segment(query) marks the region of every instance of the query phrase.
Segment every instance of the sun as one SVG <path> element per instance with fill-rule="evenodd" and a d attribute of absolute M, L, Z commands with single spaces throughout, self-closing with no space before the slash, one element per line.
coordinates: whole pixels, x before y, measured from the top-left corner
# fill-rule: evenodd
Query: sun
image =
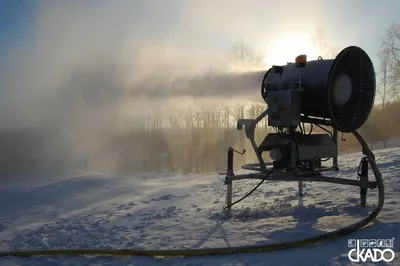
<path fill-rule="evenodd" d="M 319 55 L 317 50 L 313 44 L 311 40 L 310 36 L 307 32 L 295 31 L 287 31 L 274 38 L 268 47 L 267 55 L 267 60 L 269 65 L 283 65 L 289 62 L 293 62 L 298 55 L 305 54 L 307 55 L 307 59 L 308 61 L 317 59 Z"/>

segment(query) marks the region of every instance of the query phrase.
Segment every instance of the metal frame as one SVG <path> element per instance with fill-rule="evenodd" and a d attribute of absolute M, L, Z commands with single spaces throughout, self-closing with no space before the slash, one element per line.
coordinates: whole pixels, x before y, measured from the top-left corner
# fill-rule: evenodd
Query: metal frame
<path fill-rule="evenodd" d="M 361 191 L 362 201 L 365 205 L 366 190 L 369 188 L 372 189 L 377 187 L 377 181 L 372 182 L 368 181 L 368 163 L 363 165 L 362 173 L 359 173 L 360 180 L 356 180 L 330 177 L 321 174 L 322 172 L 333 171 L 338 171 L 338 160 L 337 156 L 333 157 L 332 166 L 323 168 L 319 170 L 307 171 L 296 169 L 292 171 L 275 170 L 271 174 L 272 167 L 267 168 L 273 164 L 271 163 L 266 163 L 258 151 L 258 147 L 255 141 L 254 134 L 256 126 L 262 119 L 266 117 L 268 113 L 268 109 L 267 109 L 255 119 L 239 119 L 237 123 L 237 129 L 242 130 L 244 126 L 246 136 L 249 140 L 256 155 L 259 162 L 257 163 L 251 163 L 242 165 L 242 169 L 246 170 L 257 171 L 251 173 L 235 175 L 233 169 L 233 153 L 235 150 L 230 146 L 228 150 L 228 165 L 225 180 L 225 185 L 227 185 L 227 194 L 226 205 L 227 215 L 231 216 L 231 211 L 233 191 L 233 181 L 248 179 L 259 179 L 269 181 L 283 181 L 298 182 L 299 196 L 303 198 L 303 182 L 325 182 L 360 187 Z M 333 127 L 333 138 L 336 145 L 336 149 L 338 149 L 338 131 L 333 125 L 331 121 L 314 118 L 302 117 L 302 122 L 319 124 Z M 295 159 L 292 155 L 291 162 L 295 163 Z M 365 156 L 362 160 L 366 160 Z"/>
<path fill-rule="evenodd" d="M 355 232 L 372 222 L 377 218 L 383 207 L 384 203 L 384 186 L 381 173 L 377 167 L 374 156 L 367 144 L 355 130 L 353 134 L 361 144 L 363 153 L 366 157 L 360 163 L 362 169 L 359 173 L 360 178 L 364 180 L 368 177 L 368 165 L 371 166 L 373 174 L 375 177 L 378 190 L 378 202 L 375 207 L 368 216 L 351 224 L 338 229 L 315 236 L 298 239 L 294 239 L 278 243 L 261 244 L 248 246 L 242 246 L 209 248 L 170 250 L 125 249 L 92 249 L 32 250 L 20 251 L 0 252 L 0 257 L 24 257 L 49 256 L 53 257 L 62 256 L 79 256 L 83 255 L 92 256 L 104 255 L 117 256 L 150 256 L 158 259 L 163 258 L 163 259 L 181 257 L 209 255 L 218 255 L 234 254 L 248 252 L 269 252 L 299 247 L 303 247 L 318 243 L 336 239 Z M 361 199 L 366 197 L 367 186 L 360 191 Z M 233 161 L 233 150 L 231 147 L 228 151 Z M 367 185 L 366 181 L 364 184 Z"/>

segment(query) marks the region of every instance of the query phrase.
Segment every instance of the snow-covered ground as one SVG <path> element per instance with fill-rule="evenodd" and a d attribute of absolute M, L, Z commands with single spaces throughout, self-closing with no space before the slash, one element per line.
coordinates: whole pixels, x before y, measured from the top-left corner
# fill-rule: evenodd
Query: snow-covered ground
<path fill-rule="evenodd" d="M 36 249 L 73 248 L 108 248 L 162 249 L 223 247 L 278 242 L 317 235 L 340 228 L 364 217 L 372 210 L 377 201 L 377 190 L 369 191 L 368 206 L 365 210 L 359 206 L 359 188 L 319 183 L 306 183 L 304 201 L 298 200 L 296 182 L 266 182 L 248 198 L 234 207 L 233 218 L 225 220 L 221 215 L 225 200 L 226 190 L 222 179 L 215 174 L 182 176 L 172 175 L 143 174 L 139 176 L 123 177 L 112 177 L 104 175 L 93 175 L 79 176 L 38 185 L 11 185 L 0 189 L 0 251 Z M 391 265 L 400 265 L 400 243 L 396 243 L 396 239 L 400 239 L 400 147 L 374 151 L 385 182 L 386 201 L 382 212 L 375 223 L 362 230 L 340 239 L 307 247 L 266 253 L 253 253 L 185 258 L 178 258 L 166 260 L 143 257 L 122 258 L 101 256 L 97 257 L 21 258 L 0 258 L 0 265 L 216 265 L 351 265 L 347 255 L 349 250 L 347 243 L 350 238 L 387 239 L 395 237 L 396 260 Z M 355 179 L 361 153 L 340 156 L 341 172 L 330 175 Z M 234 185 L 234 200 L 248 192 L 259 181 L 237 181 Z"/>

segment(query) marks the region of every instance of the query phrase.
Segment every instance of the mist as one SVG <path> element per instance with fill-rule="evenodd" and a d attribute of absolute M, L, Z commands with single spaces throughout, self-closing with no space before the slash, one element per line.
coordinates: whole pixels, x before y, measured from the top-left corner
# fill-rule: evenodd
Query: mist
<path fill-rule="evenodd" d="M 211 130 L 207 124 L 219 117 L 225 117 L 224 124 L 227 128 L 233 127 L 236 116 L 245 115 L 241 104 L 245 101 L 254 105 L 253 112 L 262 110 L 264 104 L 260 94 L 261 81 L 265 72 L 276 58 L 272 49 L 277 48 L 277 39 L 273 37 L 285 30 L 298 31 L 302 34 L 315 30 L 323 15 L 318 13 L 325 7 L 318 1 L 308 1 L 308 12 L 315 15 L 305 18 L 296 10 L 305 4 L 287 4 L 248 2 L 245 7 L 241 1 L 196 2 L 180 1 L 101 1 L 92 2 L 71 1 L 37 2 L 37 13 L 31 26 L 32 36 L 26 41 L 14 46 L 2 72 L 0 83 L 0 128 L 5 136 L 2 145 L 8 147 L 4 152 L 10 159 L 2 174 L 9 179 L 20 175 L 24 176 L 35 171 L 41 176 L 43 168 L 50 169 L 46 174 L 53 175 L 78 171 L 102 171 L 107 173 L 136 172 L 135 167 L 122 171 L 121 164 L 135 164 L 122 161 L 128 157 L 137 159 L 136 165 L 143 164 L 143 157 L 153 161 L 161 154 L 178 161 L 180 156 L 188 156 L 188 151 L 177 152 L 183 139 L 190 142 L 186 133 L 171 133 L 173 128 L 198 129 L 192 141 L 201 148 L 217 145 L 222 151 L 217 155 L 222 165 L 226 146 L 236 143 L 239 139 L 236 131 L 218 129 L 222 125 L 214 121 L 215 127 Z M 226 51 L 240 38 L 248 40 L 252 47 L 266 56 L 266 63 L 255 67 L 242 67 L 239 72 L 226 58 Z M 28 151 L 37 161 L 30 161 L 24 157 L 23 151 Z M 209 171 L 221 166 L 208 164 L 202 171 Z M 150 149 L 155 145 L 168 146 L 168 150 Z M 206 153 L 197 152 L 196 156 L 208 156 L 211 152 L 208 147 Z M 178 168 L 169 160 L 169 170 L 174 171 Z M 284 21 L 273 26 L 266 26 L 270 21 Z M 290 21 L 302 17 L 301 21 L 295 24 Z M 167 128 L 168 132 L 161 133 L 161 128 Z M 182 145 L 193 150 L 187 142 Z M 237 106 L 227 110 L 229 104 Z M 262 9 L 269 12 L 265 17 Z"/>

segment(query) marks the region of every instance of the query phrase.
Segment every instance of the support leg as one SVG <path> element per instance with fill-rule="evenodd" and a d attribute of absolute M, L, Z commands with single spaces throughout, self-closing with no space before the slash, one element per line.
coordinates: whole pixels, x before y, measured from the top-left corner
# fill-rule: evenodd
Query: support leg
<path fill-rule="evenodd" d="M 369 163 L 367 157 L 363 157 L 365 158 L 362 158 L 358 172 L 358 175 L 360 179 L 360 202 L 362 207 L 365 208 L 366 204 L 367 191 L 369 182 L 368 181 L 368 169 Z"/>
<path fill-rule="evenodd" d="M 338 155 L 337 157 L 338 151 L 338 131 L 336 127 L 334 127 L 333 133 L 334 141 L 336 144 L 336 154 L 333 158 L 333 169 L 334 167 L 335 171 L 336 171 L 340 170 L 338 168 Z"/>
<path fill-rule="evenodd" d="M 226 202 L 227 204 L 226 213 L 228 217 L 231 216 L 232 193 L 233 190 L 232 179 L 228 178 L 234 176 L 233 167 L 233 148 L 231 147 L 229 147 L 227 155 L 227 174 L 225 179 L 225 183 L 227 186 L 227 198 Z"/>
<path fill-rule="evenodd" d="M 304 193 L 303 195 L 303 182 L 301 181 L 298 182 L 299 193 L 299 197 L 303 197 Z"/>
<path fill-rule="evenodd" d="M 226 203 L 228 207 L 227 206 L 226 213 L 229 218 L 231 216 L 231 212 L 232 196 L 232 189 L 233 191 L 232 181 L 228 181 L 226 182 L 227 184 L 227 198 Z"/>

